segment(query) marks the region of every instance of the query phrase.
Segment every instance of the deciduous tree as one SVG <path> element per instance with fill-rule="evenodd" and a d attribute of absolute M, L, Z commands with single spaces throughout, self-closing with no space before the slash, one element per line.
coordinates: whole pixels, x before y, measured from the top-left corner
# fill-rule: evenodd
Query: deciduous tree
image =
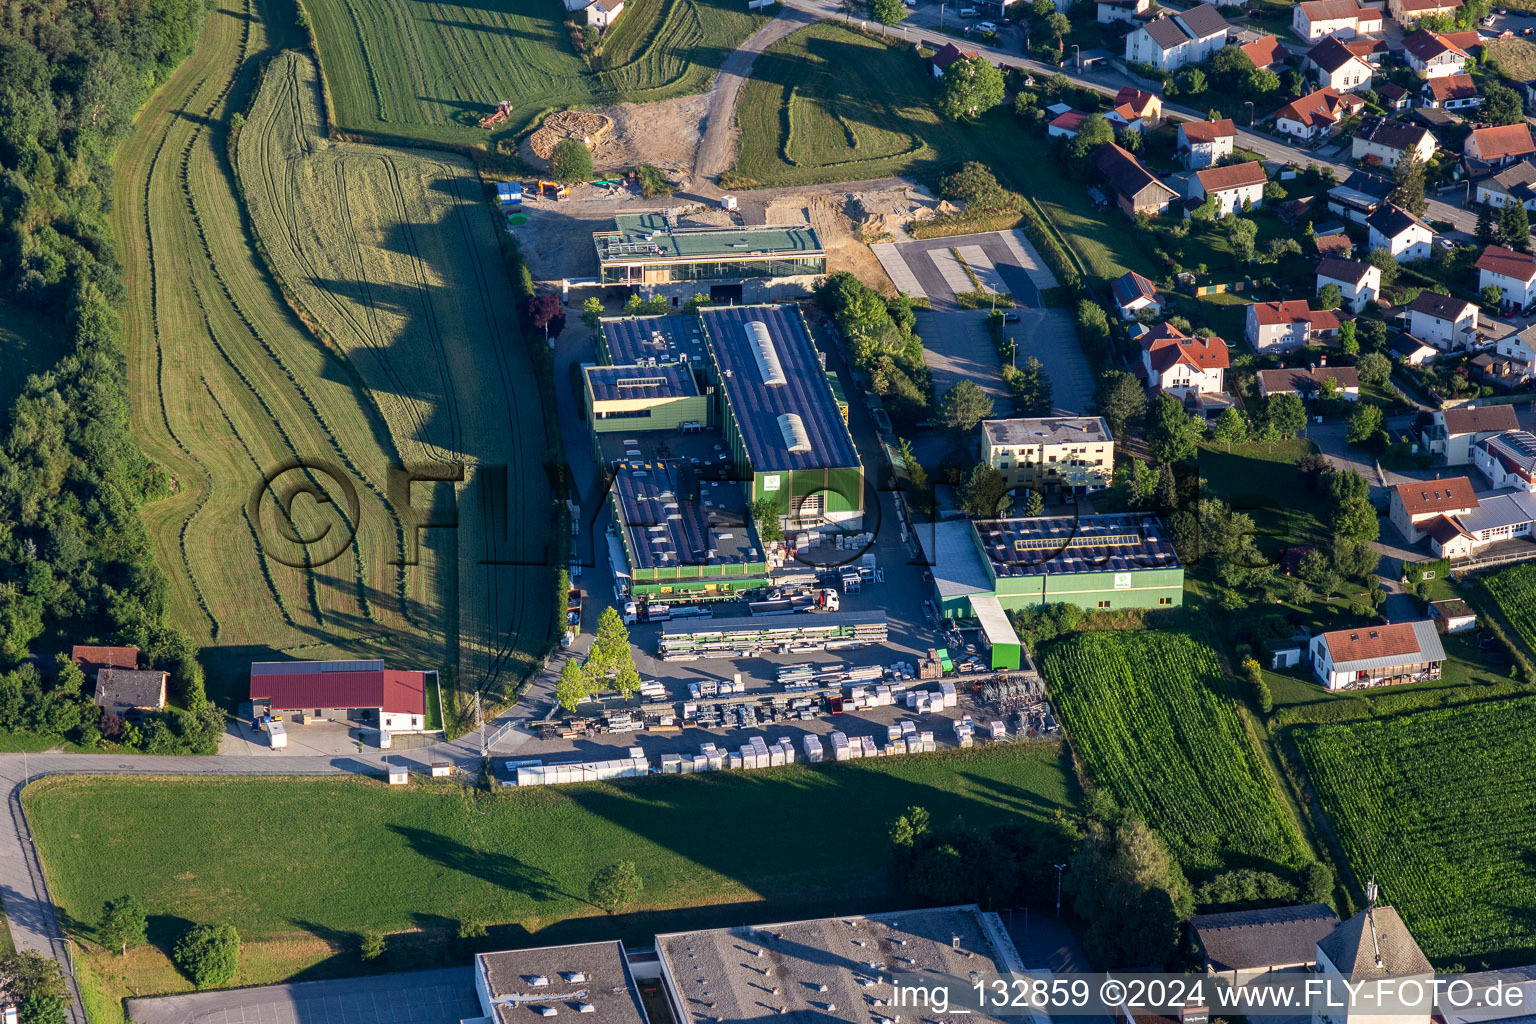
<path fill-rule="evenodd" d="M 871 19 L 881 24 L 883 36 L 886 27 L 898 24 L 906 18 L 909 12 L 902 0 L 869 0 L 869 14 Z"/>
<path fill-rule="evenodd" d="M 1162 463 L 1179 462 L 1193 457 L 1203 429 L 1197 420 L 1184 410 L 1183 403 L 1173 396 L 1165 393 L 1157 396 L 1148 415 L 1147 438 L 1154 456 Z"/>
<path fill-rule="evenodd" d="M 999 471 L 983 463 L 978 463 L 971 470 L 957 489 L 956 496 L 958 505 L 965 514 L 973 518 L 992 518 L 1001 514 L 1008 499 L 1007 481 Z"/>
<path fill-rule="evenodd" d="M 553 178 L 564 183 L 572 183 L 590 179 L 594 172 L 591 152 L 580 139 L 568 138 L 556 142 L 549 159 L 549 169 Z"/>
<path fill-rule="evenodd" d="M 1145 413 L 1147 405 L 1145 391 L 1131 374 L 1117 370 L 1108 370 L 1101 376 L 1096 389 L 1095 398 L 1099 413 L 1104 416 L 1114 436 L 1121 436 L 1129 423 L 1139 418 Z"/>
<path fill-rule="evenodd" d="M 982 56 L 972 58 L 963 58 L 953 61 L 943 73 L 937 106 L 941 114 L 951 120 L 964 120 L 973 118 L 1002 102 L 1005 94 L 1005 81 L 1002 73 Z"/>
<path fill-rule="evenodd" d="M 119 948 L 121 955 L 125 955 L 128 947 L 142 945 L 147 941 L 147 912 L 142 901 L 136 895 L 126 894 L 105 902 L 100 933 L 103 944 Z"/>

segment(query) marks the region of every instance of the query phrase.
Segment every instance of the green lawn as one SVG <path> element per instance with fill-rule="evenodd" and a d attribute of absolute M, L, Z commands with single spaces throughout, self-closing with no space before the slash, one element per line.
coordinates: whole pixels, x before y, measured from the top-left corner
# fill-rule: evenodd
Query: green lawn
<path fill-rule="evenodd" d="M 725 58 L 766 19 L 728 0 L 631 0 L 606 38 L 602 55 L 589 67 L 571 46 L 561 8 L 550 0 L 488 0 L 484 2 L 428 2 L 404 5 L 384 0 L 303 0 L 313 24 L 338 127 L 412 139 L 476 146 L 493 137 L 475 123 L 504 99 L 514 103 L 513 115 L 494 137 L 523 128 L 548 110 L 621 100 L 646 101 L 702 91 Z"/>
<path fill-rule="evenodd" d="M 1056 744 L 1032 744 L 753 772 L 725 772 L 605 784 L 474 792 L 436 783 L 394 789 L 362 779 L 207 779 L 56 777 L 29 786 L 23 798 L 53 894 L 77 933 L 90 938 L 104 900 L 125 891 L 137 893 L 160 918 L 233 923 L 247 940 L 345 936 L 367 929 L 449 931 L 464 917 L 505 928 L 508 940 L 559 942 L 617 934 L 636 940 L 688 920 L 697 924 L 781 920 L 788 916 L 885 909 L 903 902 L 888 873 L 886 824 L 909 805 L 925 805 L 940 824 L 961 815 L 973 827 L 1021 817 L 1043 821 L 1075 805 L 1078 795 L 1069 762 Z M 583 897 L 595 870 L 620 858 L 634 860 L 646 885 L 637 912 L 617 923 L 601 919 Z M 720 906 L 669 917 L 664 910 Z"/>
<path fill-rule="evenodd" d="M 965 160 L 988 162 L 1006 186 L 1033 198 L 1062 232 L 1091 275 L 1107 280 L 1133 269 L 1148 275 L 1157 273 L 1145 237 L 1115 212 L 1094 209 L 1084 183 L 1067 180 L 1060 171 L 1054 149 L 1042 137 L 1026 132 L 1010 110 L 998 107 L 973 124 L 945 122 L 934 110 L 935 86 L 923 63 L 896 38 L 882 40 L 838 24 L 823 23 L 800 30 L 772 47 L 755 63 L 752 79 L 743 88 L 736 116 L 742 132 L 741 153 L 729 179 L 732 187 L 793 185 L 911 175 L 930 183 Z"/>
<path fill-rule="evenodd" d="M 1332 501 L 1324 490 L 1308 487 L 1295 463 L 1312 448 L 1310 441 L 1291 439 L 1271 445 L 1251 444 L 1237 446 L 1229 453 L 1215 443 L 1202 443 L 1198 456 L 1199 474 L 1210 494 L 1252 517 L 1261 536 L 1256 540 L 1262 553 L 1277 555 L 1292 545 L 1325 545 L 1331 533 L 1327 526 Z"/>
<path fill-rule="evenodd" d="M 441 704 L 441 688 L 435 676 L 434 683 L 427 687 L 426 692 L 424 726 L 428 731 L 443 729 L 443 720 Z"/>

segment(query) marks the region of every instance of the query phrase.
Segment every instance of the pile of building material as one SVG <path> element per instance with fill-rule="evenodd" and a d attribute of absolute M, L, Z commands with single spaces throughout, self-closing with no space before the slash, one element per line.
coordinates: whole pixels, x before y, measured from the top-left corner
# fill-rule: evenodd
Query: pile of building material
<path fill-rule="evenodd" d="M 838 761 L 849 760 L 852 756 L 850 743 L 847 736 L 840 731 L 832 731 L 827 738 L 832 750 L 833 760 Z"/>
<path fill-rule="evenodd" d="M 1007 733 L 1006 724 L 1001 720 L 994 720 L 989 723 L 990 738 L 995 741 L 998 741 L 1007 739 Z"/>
<path fill-rule="evenodd" d="M 639 717 L 628 711 L 616 711 L 608 714 L 604 719 L 604 723 L 608 731 L 615 733 L 634 731 L 641 729 L 643 725 L 643 718 Z"/>
<path fill-rule="evenodd" d="M 657 680 L 646 680 L 641 683 L 639 694 L 642 699 L 649 700 L 664 699 L 667 695 L 665 686 Z"/>
<path fill-rule="evenodd" d="M 974 722 L 971 716 L 967 714 L 953 722 L 959 748 L 968 748 L 974 745 L 974 735 L 975 729 Z"/>
<path fill-rule="evenodd" d="M 926 657 L 918 663 L 917 671 L 919 680 L 936 680 L 942 677 L 944 670 L 936 649 L 929 648 Z"/>
<path fill-rule="evenodd" d="M 754 736 L 740 748 L 739 755 L 733 755 L 730 760 L 731 767 L 736 767 L 737 756 L 740 758 L 740 767 L 746 769 L 755 769 L 782 766 L 795 763 L 796 759 L 793 743 L 788 737 L 783 737 L 775 741 L 770 747 L 761 736 Z"/>
<path fill-rule="evenodd" d="M 640 747 L 629 748 L 627 757 L 614 760 L 543 765 L 519 766 L 516 770 L 516 786 L 550 785 L 647 776 L 651 769 Z"/>
<path fill-rule="evenodd" d="M 821 763 L 824 758 L 824 749 L 821 739 L 814 734 L 807 733 L 802 738 L 802 743 L 808 763 Z"/>
<path fill-rule="evenodd" d="M 664 624 L 659 644 L 659 652 L 666 661 L 695 660 L 699 658 L 737 658 L 772 652 L 804 653 L 885 643 L 889 636 L 885 612 L 877 611 L 858 613 L 833 613 L 762 618 L 734 618 L 709 621 Z"/>
<path fill-rule="evenodd" d="M 542 124 L 529 138 L 529 145 L 534 154 L 544 160 L 548 161 L 556 145 L 563 139 L 572 138 L 580 140 L 590 149 L 594 148 L 603 135 L 613 127 L 612 119 L 597 113 L 566 110 L 549 115 Z"/>

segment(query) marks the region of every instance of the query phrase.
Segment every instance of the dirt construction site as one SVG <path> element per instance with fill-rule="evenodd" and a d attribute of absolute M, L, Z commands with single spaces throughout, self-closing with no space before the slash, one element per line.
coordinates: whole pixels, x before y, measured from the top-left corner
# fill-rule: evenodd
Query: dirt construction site
<path fill-rule="evenodd" d="M 597 268 L 591 233 L 612 228 L 614 214 L 665 211 L 675 214 L 681 227 L 783 225 L 808 224 L 816 230 L 828 255 L 828 272 L 849 271 L 885 292 L 896 290 L 869 249 L 869 242 L 908 240 L 904 227 L 909 221 L 926 219 L 948 211 L 948 206 L 906 179 L 885 179 L 873 182 L 846 184 L 738 193 L 739 209 L 730 212 L 686 197 L 686 183 L 676 196 L 648 199 L 622 186 L 574 185 L 565 199 L 537 198 L 525 191 L 526 223 L 513 228 L 527 262 L 543 283 L 594 276 Z M 615 119 L 615 130 L 605 133 L 598 147 L 623 144 L 628 132 L 622 119 Z"/>

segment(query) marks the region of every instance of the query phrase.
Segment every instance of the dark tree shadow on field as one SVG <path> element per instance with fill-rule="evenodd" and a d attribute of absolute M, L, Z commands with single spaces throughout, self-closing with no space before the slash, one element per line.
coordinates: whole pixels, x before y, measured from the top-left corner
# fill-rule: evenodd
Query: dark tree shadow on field
<path fill-rule="evenodd" d="M 147 916 L 147 932 L 148 944 L 165 955 L 167 959 L 172 959 L 174 948 L 177 942 L 196 922 L 176 915 L 152 914 Z"/>
<path fill-rule="evenodd" d="M 561 899 L 587 903 L 585 897 L 562 890 L 548 872 L 508 855 L 479 850 L 440 835 L 419 829 L 390 824 L 390 830 L 404 837 L 415 852 L 445 867 L 542 901 Z"/>

